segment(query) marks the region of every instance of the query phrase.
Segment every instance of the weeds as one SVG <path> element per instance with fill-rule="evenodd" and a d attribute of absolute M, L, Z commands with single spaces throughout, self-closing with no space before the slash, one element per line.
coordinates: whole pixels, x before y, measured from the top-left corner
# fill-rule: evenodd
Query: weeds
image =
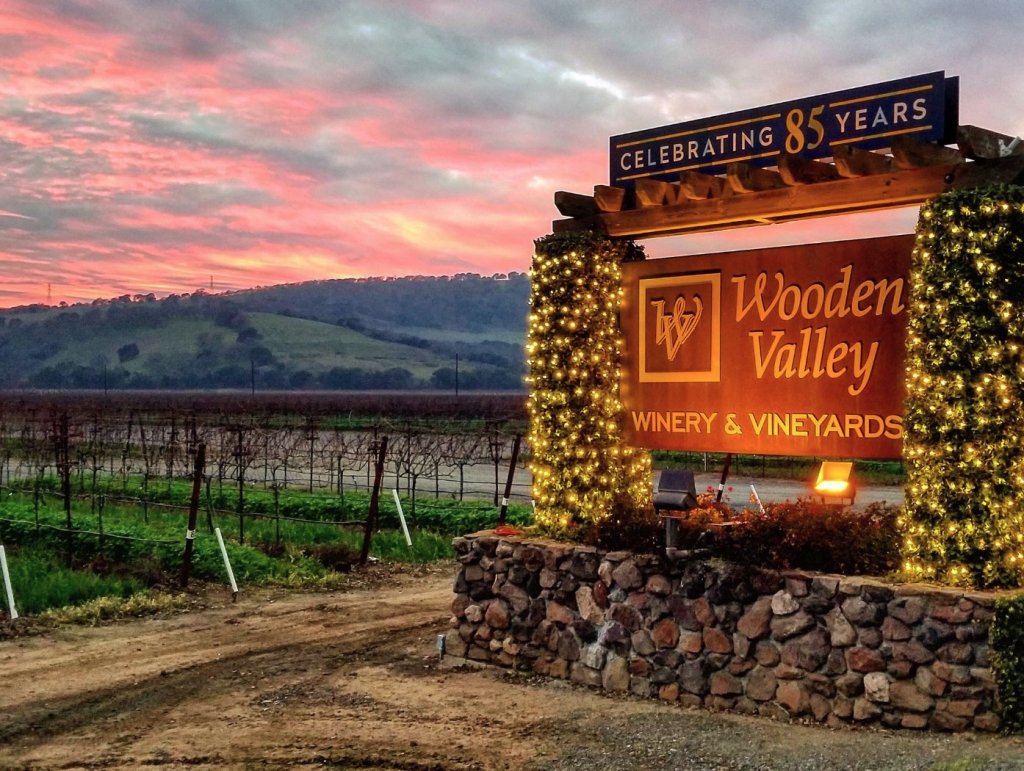
<path fill-rule="evenodd" d="M 98 597 L 73 607 L 52 608 L 39 614 L 38 621 L 55 625 L 64 623 L 95 624 L 105 621 L 121 618 L 139 617 L 186 607 L 191 601 L 187 595 L 158 593 L 143 591 L 126 598 L 109 596 Z"/>
<path fill-rule="evenodd" d="M 91 572 L 69 569 L 58 564 L 53 555 L 38 549 L 14 549 L 9 555 L 9 567 L 17 609 L 24 614 L 34 614 L 47 609 L 76 605 L 98 598 L 127 598 L 144 588 L 141 582 L 128 576 L 101 575 Z"/>
<path fill-rule="evenodd" d="M 136 479 L 126 486 L 119 480 L 106 479 L 103 498 L 76 497 L 72 512 L 73 532 L 66 532 L 61 498 L 45 494 L 38 505 L 33 502 L 30 485 L 23 485 L 24 495 L 9 495 L 0 500 L 0 541 L 19 548 L 20 555 L 35 555 L 20 562 L 15 587 L 18 609 L 25 614 L 106 597 L 81 612 L 88 618 L 113 611 L 128 596 L 175 579 L 181 566 L 190 484 L 180 481 L 148 489 L 150 497 L 143 503 L 119 500 L 114 496 L 142 494 L 143 486 Z M 211 510 L 203 509 L 194 549 L 191 575 L 198 580 L 224 581 L 224 567 L 211 527 L 222 528 L 235 575 L 241 584 L 272 584 L 293 587 L 335 588 L 345 583 L 344 573 L 351 568 L 362 548 L 363 529 L 338 523 L 365 519 L 370 496 L 348 492 L 344 499 L 326 494 L 312 495 L 282 489 L 275 498 L 271 491 L 245 490 L 244 545 L 230 538 L 239 534 L 239 515 L 228 510 L 237 506 L 237 492 L 227 490 L 213 497 Z M 372 535 L 369 553 L 384 561 L 422 563 L 451 557 L 451 535 L 492 527 L 497 518 L 496 508 L 476 503 L 441 500 L 420 504 L 414 520 L 410 501 L 411 547 L 398 529 L 398 515 L 392 499 L 383 497 L 379 519 L 382 529 Z M 525 522 L 530 518 L 527 507 L 511 507 L 509 522 Z M 65 568 L 69 553 L 75 566 L 92 568 L 92 572 Z M 41 480 L 41 490 L 54 490 L 56 479 Z"/>

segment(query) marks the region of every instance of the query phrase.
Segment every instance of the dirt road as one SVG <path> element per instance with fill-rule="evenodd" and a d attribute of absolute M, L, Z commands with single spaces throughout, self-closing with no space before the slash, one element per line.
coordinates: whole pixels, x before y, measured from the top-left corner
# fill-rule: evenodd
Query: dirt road
<path fill-rule="evenodd" d="M 900 735 L 878 731 L 829 730 L 698 711 L 623 697 L 614 699 L 566 684 L 487 670 L 454 668 L 438 665 L 433 640 L 447 625 L 452 570 L 446 569 L 390 576 L 378 587 L 326 594 L 244 593 L 237 605 L 222 603 L 202 611 L 93 628 L 70 627 L 44 635 L 0 641 L 0 768 L 291 768 L 454 769 L 911 769 L 1024 769 L 1024 745 L 1017 739 L 972 736 Z"/>

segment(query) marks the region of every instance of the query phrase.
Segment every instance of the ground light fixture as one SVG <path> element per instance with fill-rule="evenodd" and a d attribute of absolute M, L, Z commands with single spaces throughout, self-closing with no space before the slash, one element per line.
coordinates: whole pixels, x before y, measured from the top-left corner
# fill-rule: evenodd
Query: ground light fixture
<path fill-rule="evenodd" d="M 686 512 L 698 505 L 695 477 L 694 472 L 687 470 L 664 470 L 659 476 L 653 494 L 653 504 L 657 515 L 664 519 L 666 549 L 678 548 L 679 534 L 679 518 Z"/>
<path fill-rule="evenodd" d="M 855 488 L 852 478 L 852 462 L 823 461 L 819 467 L 816 480 L 813 485 L 813 492 L 821 497 L 824 503 L 832 499 L 842 500 L 849 498 L 852 506 L 855 495 Z"/>

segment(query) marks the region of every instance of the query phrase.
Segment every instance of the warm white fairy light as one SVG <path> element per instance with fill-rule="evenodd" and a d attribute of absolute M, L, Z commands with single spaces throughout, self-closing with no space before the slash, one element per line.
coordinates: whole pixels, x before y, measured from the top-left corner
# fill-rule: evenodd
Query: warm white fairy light
<path fill-rule="evenodd" d="M 911 278 L 912 298 L 908 340 L 906 437 L 903 451 L 907 466 L 906 515 L 901 521 L 904 535 L 904 568 L 911 578 L 938 579 L 958 584 L 1020 586 L 1024 578 L 1024 450 L 1024 188 L 1000 187 L 945 194 L 921 209 Z"/>
<path fill-rule="evenodd" d="M 648 504 L 650 496 L 650 458 L 648 452 L 624 445 L 619 421 L 623 410 L 619 395 L 621 342 L 618 324 L 618 311 L 622 294 L 620 264 L 627 256 L 639 252 L 634 244 L 587 233 L 550 236 L 537 242 L 531 274 L 532 285 L 528 335 L 530 440 L 532 450 L 533 494 L 538 525 L 550 531 L 564 531 L 584 523 L 594 523 L 610 515 L 615 500 L 625 496 L 634 507 Z"/>

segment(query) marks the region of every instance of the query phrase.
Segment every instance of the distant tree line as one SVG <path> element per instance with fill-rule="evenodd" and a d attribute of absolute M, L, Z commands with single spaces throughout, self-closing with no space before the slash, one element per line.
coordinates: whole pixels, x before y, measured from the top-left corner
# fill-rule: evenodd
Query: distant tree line
<path fill-rule="evenodd" d="M 456 389 L 455 366 L 439 366 L 426 378 L 400 366 L 375 368 L 356 366 L 300 366 L 288 360 L 287 351 L 271 349 L 250 313 L 268 313 L 330 323 L 382 342 L 431 352 L 434 360 L 463 362 L 458 373 L 459 389 L 518 390 L 523 389 L 523 348 L 518 344 L 480 338 L 492 331 L 496 337 L 524 337 L 529 287 L 526 274 L 509 275 L 322 281 L 212 296 L 203 291 L 157 299 L 153 294 L 131 295 L 72 306 L 30 306 L 0 311 L 0 387 L 143 389 L 223 389 L 227 388 L 364 390 L 375 389 Z M 187 340 L 181 339 L 180 324 L 165 334 L 162 328 L 185 319 L 202 323 L 184 326 L 199 331 Z M 478 342 L 467 342 L 458 335 L 477 338 Z M 149 329 L 146 345 L 139 342 Z"/>
<path fill-rule="evenodd" d="M 48 389 L 245 389 L 253 387 L 264 390 L 421 390 L 425 389 L 456 390 L 456 373 L 454 368 L 437 368 L 428 379 L 418 378 L 408 369 L 397 367 L 377 371 L 354 367 L 336 367 L 322 373 L 312 373 L 306 370 L 291 371 L 283 368 L 257 368 L 229 365 L 210 370 L 197 369 L 155 374 L 126 371 L 123 367 L 99 368 L 88 365 L 62 363 L 38 369 L 23 385 L 35 388 Z M 521 375 L 497 368 L 478 368 L 460 371 L 458 378 L 458 388 L 466 390 L 520 390 L 524 388 Z"/>
<path fill-rule="evenodd" d="M 387 279 L 340 279 L 276 286 L 232 294 L 231 299 L 243 310 L 276 313 L 350 326 L 362 322 L 369 328 L 417 327 L 482 332 L 492 329 L 517 329 L 525 338 L 527 309 L 530 288 L 528 274 L 514 272 L 486 277 L 473 274 L 461 274 L 451 277 L 411 277 Z"/>

